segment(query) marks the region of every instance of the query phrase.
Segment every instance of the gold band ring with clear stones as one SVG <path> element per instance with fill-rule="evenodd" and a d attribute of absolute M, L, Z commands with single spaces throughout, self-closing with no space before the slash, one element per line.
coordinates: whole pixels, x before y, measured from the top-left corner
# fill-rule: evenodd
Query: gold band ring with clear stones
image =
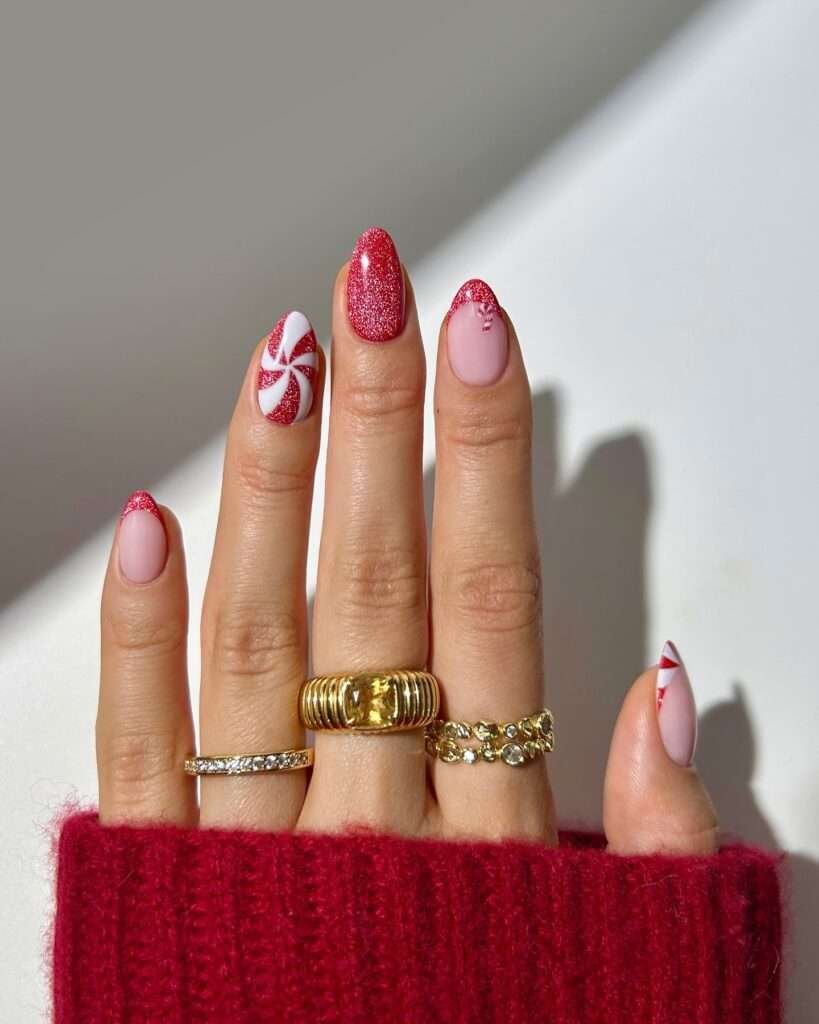
<path fill-rule="evenodd" d="M 424 671 L 399 669 L 315 677 L 303 683 L 299 698 L 299 710 L 302 723 L 309 729 L 367 732 L 397 731 L 423 727 L 435 719 L 439 710 L 439 688 L 435 677 Z"/>
<path fill-rule="evenodd" d="M 425 728 L 426 752 L 448 764 L 490 762 L 499 760 L 514 768 L 554 750 L 554 721 L 551 711 L 544 709 L 522 719 L 506 722 L 479 721 L 473 724 L 460 721 L 435 720 Z"/>
<path fill-rule="evenodd" d="M 184 773 L 191 775 L 234 775 L 293 771 L 306 768 L 313 764 L 313 748 L 299 748 L 261 754 L 235 755 L 192 756 L 185 760 Z"/>

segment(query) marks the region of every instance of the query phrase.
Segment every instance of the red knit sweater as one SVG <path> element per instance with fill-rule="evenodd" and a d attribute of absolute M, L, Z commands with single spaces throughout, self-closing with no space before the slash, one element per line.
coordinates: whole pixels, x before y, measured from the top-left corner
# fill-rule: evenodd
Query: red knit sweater
<path fill-rule="evenodd" d="M 92 814 L 69 817 L 60 836 L 54 958 L 54 1018 L 59 1022 L 192 1022 L 322 1024 L 326 1022 L 388 1022 L 605 1024 L 768 1024 L 780 1021 L 781 928 L 776 860 L 760 852 L 734 845 L 709 858 L 620 857 L 603 852 L 598 838 L 567 835 L 558 851 L 523 843 L 462 844 L 362 835 L 261 834 L 155 828 L 101 828 Z"/>

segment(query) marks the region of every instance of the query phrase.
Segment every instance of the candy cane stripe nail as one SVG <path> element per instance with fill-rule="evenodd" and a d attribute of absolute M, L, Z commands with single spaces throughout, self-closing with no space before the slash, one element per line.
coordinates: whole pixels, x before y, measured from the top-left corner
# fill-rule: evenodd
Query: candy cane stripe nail
<path fill-rule="evenodd" d="M 667 688 L 674 679 L 675 672 L 681 668 L 681 658 L 673 643 L 669 641 L 664 644 L 658 664 L 657 683 L 657 710 L 661 708 Z"/>
<path fill-rule="evenodd" d="M 294 310 L 281 318 L 270 335 L 262 355 L 257 384 L 259 407 L 267 419 L 280 424 L 288 425 L 303 419 L 309 414 L 313 401 L 313 390 L 318 363 L 316 338 L 307 316 Z"/>
<path fill-rule="evenodd" d="M 661 739 L 669 756 L 679 765 L 688 766 L 692 763 L 697 741 L 697 716 L 695 699 L 686 667 L 680 654 L 675 645 L 669 641 L 663 647 L 657 667 L 656 697 L 658 722 Z"/>

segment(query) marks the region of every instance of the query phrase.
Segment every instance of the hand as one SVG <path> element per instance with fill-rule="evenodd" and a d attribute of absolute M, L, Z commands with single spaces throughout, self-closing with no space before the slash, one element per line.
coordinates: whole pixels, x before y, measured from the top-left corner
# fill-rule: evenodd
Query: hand
<path fill-rule="evenodd" d="M 518 340 L 511 322 L 487 286 L 472 280 L 458 292 L 440 332 L 434 399 L 438 459 L 428 568 L 422 487 L 422 432 L 426 367 L 412 291 L 389 235 L 370 228 L 338 275 L 333 294 L 332 390 L 324 513 L 311 646 L 314 673 L 429 666 L 440 682 L 445 717 L 468 721 L 518 719 L 543 707 L 544 654 L 541 640 L 540 571 L 532 502 L 530 393 Z M 426 757 L 422 730 L 384 734 L 316 733 L 314 769 L 307 771 L 202 778 L 200 801 L 182 763 L 195 747 L 186 673 L 187 597 L 181 533 L 173 514 L 140 491 L 126 506 L 112 549 L 102 602 L 102 671 L 96 736 L 102 823 L 157 822 L 230 828 L 338 830 L 357 825 L 422 837 L 557 840 L 555 809 L 543 756 L 516 768 L 504 764 L 450 765 Z M 305 569 L 314 473 L 320 438 L 325 362 L 305 317 L 291 313 L 255 348 L 228 433 L 219 521 L 202 617 L 201 753 L 256 753 L 303 746 L 296 698 L 309 669 Z M 611 850 L 706 853 L 716 849 L 714 810 L 692 764 L 697 718 L 688 677 L 674 646 L 666 646 L 661 664 L 646 671 L 630 689 L 615 729 L 604 787 L 604 826 Z M 556 722 L 557 744 L 579 742 Z"/>

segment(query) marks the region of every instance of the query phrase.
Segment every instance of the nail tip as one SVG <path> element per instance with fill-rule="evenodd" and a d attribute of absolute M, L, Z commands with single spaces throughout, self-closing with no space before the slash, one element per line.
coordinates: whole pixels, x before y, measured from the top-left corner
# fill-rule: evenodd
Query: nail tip
<path fill-rule="evenodd" d="M 389 244 L 397 253 L 397 248 L 394 239 L 388 230 L 379 225 L 372 225 L 363 230 L 358 237 L 353 248 L 353 253 L 355 253 L 373 242 Z"/>
<path fill-rule="evenodd" d="M 123 519 L 132 512 L 137 511 L 147 511 L 157 518 L 161 520 L 161 514 L 158 506 L 152 495 L 146 490 L 135 490 L 129 496 L 123 505 L 120 515 L 120 519 Z"/>
<path fill-rule="evenodd" d="M 470 278 L 462 284 L 453 297 L 446 317 L 447 321 L 456 310 L 468 302 L 476 302 L 485 304 L 488 308 L 495 312 L 500 311 L 500 305 L 493 289 L 483 280 L 479 278 Z"/>
<path fill-rule="evenodd" d="M 674 663 L 663 667 L 684 666 L 683 660 L 677 647 L 672 640 L 666 640 L 663 645 L 660 656 L 659 662 L 662 667 L 664 660 Z"/>

